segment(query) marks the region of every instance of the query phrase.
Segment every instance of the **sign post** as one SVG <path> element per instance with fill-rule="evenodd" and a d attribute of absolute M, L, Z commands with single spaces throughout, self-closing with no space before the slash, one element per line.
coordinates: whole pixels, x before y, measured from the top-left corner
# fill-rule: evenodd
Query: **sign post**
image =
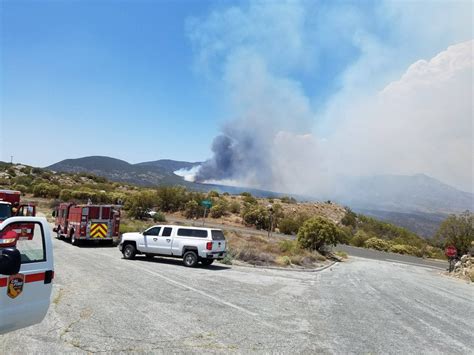
<path fill-rule="evenodd" d="M 212 201 L 210 200 L 203 200 L 202 202 L 201 200 L 201 205 L 204 206 L 204 210 L 203 221 L 202 225 L 204 226 L 207 210 L 211 208 L 212 206 Z"/>
<path fill-rule="evenodd" d="M 450 245 L 445 248 L 445 254 L 448 258 L 449 262 L 449 272 L 452 272 L 454 268 L 454 262 L 457 255 L 457 250 L 454 246 Z"/>

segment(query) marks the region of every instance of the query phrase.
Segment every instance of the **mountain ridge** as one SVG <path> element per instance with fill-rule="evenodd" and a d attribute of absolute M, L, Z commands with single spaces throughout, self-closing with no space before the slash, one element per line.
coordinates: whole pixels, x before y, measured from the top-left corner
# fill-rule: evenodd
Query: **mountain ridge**
<path fill-rule="evenodd" d="M 425 174 L 405 175 L 378 175 L 358 177 L 344 177 L 338 180 L 336 193 L 326 196 L 305 196 L 275 192 L 244 187 L 230 186 L 189 182 L 173 172 L 182 169 L 188 169 L 198 166 L 199 162 L 178 161 L 167 159 L 131 164 L 123 160 L 102 156 L 91 156 L 74 159 L 66 159 L 45 168 L 50 170 L 65 172 L 86 172 L 105 177 L 109 180 L 134 184 L 142 186 L 150 186 L 179 185 L 198 191 L 216 190 L 221 193 L 226 192 L 233 194 L 238 194 L 244 191 L 250 192 L 257 197 L 280 197 L 286 195 L 292 196 L 301 201 L 312 201 L 331 200 L 343 205 L 350 206 L 353 210 L 395 223 L 427 237 L 432 236 L 439 226 L 442 220 L 449 214 L 462 212 L 467 209 L 474 210 L 472 193 L 462 191 L 440 181 Z"/>

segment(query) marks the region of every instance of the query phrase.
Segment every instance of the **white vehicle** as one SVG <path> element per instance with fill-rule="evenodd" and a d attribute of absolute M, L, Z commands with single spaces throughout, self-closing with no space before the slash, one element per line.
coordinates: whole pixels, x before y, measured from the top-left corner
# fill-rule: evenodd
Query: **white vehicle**
<path fill-rule="evenodd" d="M 52 282 L 54 275 L 53 250 L 49 225 L 45 218 L 35 217 L 11 217 L 0 223 L 0 334 L 29 326 L 40 322 L 44 319 L 49 307 L 52 288 Z"/>
<path fill-rule="evenodd" d="M 200 262 L 204 265 L 208 265 L 212 264 L 214 260 L 223 259 L 226 254 L 226 243 L 223 231 L 218 229 L 165 225 L 156 225 L 148 229 L 142 233 L 123 233 L 118 249 L 122 252 L 125 259 L 133 259 L 136 254 L 144 254 L 148 257 L 159 256 L 165 256 L 183 258 L 184 265 L 190 267 L 196 266 Z"/>

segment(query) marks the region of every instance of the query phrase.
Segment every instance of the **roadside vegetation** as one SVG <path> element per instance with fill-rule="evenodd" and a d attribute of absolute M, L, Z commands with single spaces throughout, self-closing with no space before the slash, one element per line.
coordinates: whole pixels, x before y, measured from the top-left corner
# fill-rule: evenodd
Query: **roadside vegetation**
<path fill-rule="evenodd" d="M 118 204 L 123 206 L 121 232 L 142 230 L 154 223 L 165 222 L 167 215 L 195 220 L 205 217 L 227 225 L 246 226 L 296 237 L 291 247 L 285 253 L 272 243 L 262 247 L 264 237 L 244 237 L 230 236 L 230 245 L 237 260 L 257 260 L 286 265 L 301 265 L 326 253 L 329 246 L 339 243 L 397 253 L 434 258 L 444 258 L 442 249 L 448 244 L 453 244 L 461 251 L 468 250 L 473 240 L 473 215 L 467 211 L 464 215 L 450 217 L 443 223 L 433 241 L 424 239 L 406 229 L 353 212 L 350 208 L 340 206 L 330 201 L 299 203 L 292 197 L 270 198 L 257 198 L 246 192 L 239 195 L 222 194 L 216 191 L 202 192 L 191 191 L 181 186 L 147 188 L 110 181 L 104 178 L 87 173 L 57 173 L 29 166 L 0 163 L 0 188 L 15 189 L 39 199 L 50 199 L 50 209 L 61 202 L 96 203 Z M 206 210 L 202 203 L 205 199 L 211 201 L 212 207 Z"/>

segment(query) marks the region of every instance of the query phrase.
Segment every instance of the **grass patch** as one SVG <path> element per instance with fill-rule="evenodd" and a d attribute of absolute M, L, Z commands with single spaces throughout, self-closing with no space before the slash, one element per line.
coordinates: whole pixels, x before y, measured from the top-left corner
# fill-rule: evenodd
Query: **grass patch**
<path fill-rule="evenodd" d="M 342 251 L 337 251 L 335 254 L 343 259 L 348 259 L 348 254 L 346 252 Z"/>
<path fill-rule="evenodd" d="M 282 266 L 289 266 L 294 265 L 306 267 L 311 267 L 317 263 L 327 259 L 316 251 L 313 252 L 300 248 L 295 240 L 282 240 L 278 238 L 270 238 L 262 236 L 249 235 L 233 232 L 226 232 L 226 237 L 229 253 L 233 259 L 249 263 L 253 265 Z"/>

